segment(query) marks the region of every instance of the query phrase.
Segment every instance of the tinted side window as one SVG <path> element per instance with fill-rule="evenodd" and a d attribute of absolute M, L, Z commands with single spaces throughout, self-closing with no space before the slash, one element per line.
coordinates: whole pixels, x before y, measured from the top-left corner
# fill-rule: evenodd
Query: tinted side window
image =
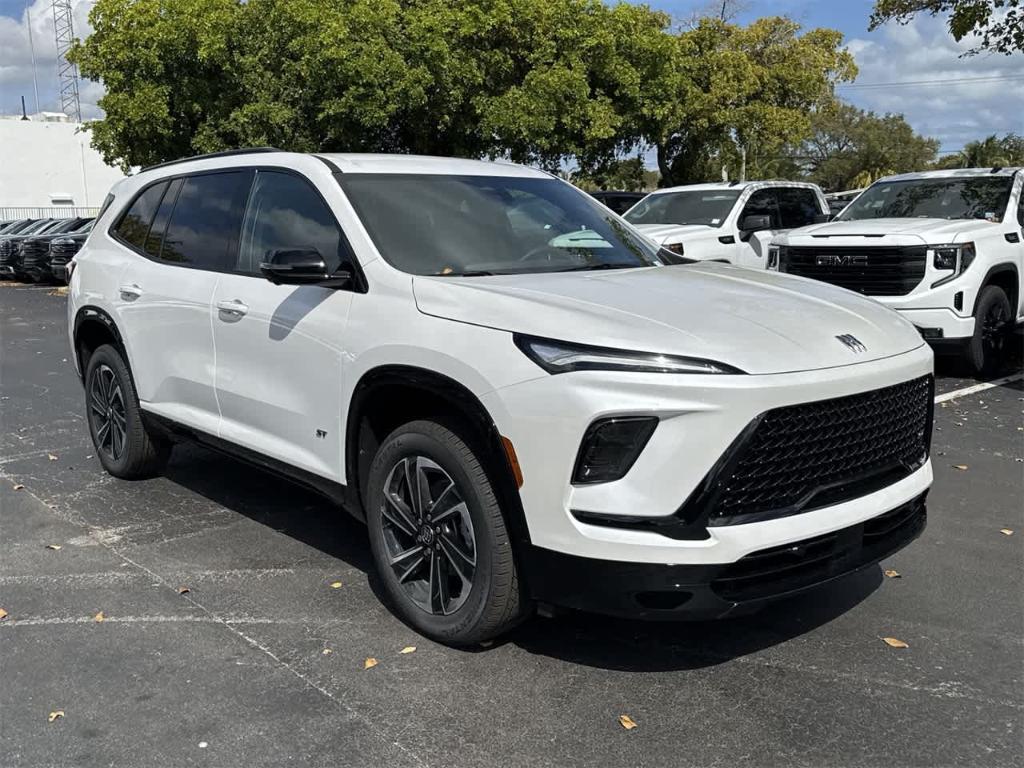
<path fill-rule="evenodd" d="M 145 253 L 154 259 L 159 257 L 163 239 L 169 218 L 177 199 L 181 187 L 183 183 L 183 179 L 175 179 L 169 185 L 157 210 L 145 241 Z"/>
<path fill-rule="evenodd" d="M 792 229 L 813 224 L 815 217 L 821 213 L 815 193 L 811 189 L 791 187 L 775 189 L 778 203 L 782 229 Z"/>
<path fill-rule="evenodd" d="M 116 228 L 116 233 L 122 240 L 138 249 L 142 250 L 155 212 L 163 196 L 168 183 L 162 182 L 149 187 L 138 196 L 121 219 Z"/>
<path fill-rule="evenodd" d="M 233 261 L 241 217 L 241 210 L 251 177 L 250 172 L 241 171 L 200 175 L 186 178 L 181 187 L 169 221 L 160 252 L 160 260 L 214 271 L 225 268 Z"/>
<path fill-rule="evenodd" d="M 257 172 L 255 183 L 246 208 L 236 270 L 248 274 L 259 274 L 259 263 L 268 260 L 270 252 L 278 249 L 313 248 L 320 252 L 331 273 L 337 269 L 343 257 L 344 239 L 335 218 L 312 185 L 303 179 L 292 174 L 262 170 Z"/>
<path fill-rule="evenodd" d="M 1020 191 L 1020 199 L 1018 205 L 1017 215 L 1018 223 L 1024 228 L 1024 187 Z"/>
<path fill-rule="evenodd" d="M 740 222 L 748 216 L 769 216 L 771 221 L 771 229 L 781 228 L 779 222 L 779 218 L 776 205 L 775 189 L 763 189 L 753 193 L 747 202 L 740 217 Z"/>

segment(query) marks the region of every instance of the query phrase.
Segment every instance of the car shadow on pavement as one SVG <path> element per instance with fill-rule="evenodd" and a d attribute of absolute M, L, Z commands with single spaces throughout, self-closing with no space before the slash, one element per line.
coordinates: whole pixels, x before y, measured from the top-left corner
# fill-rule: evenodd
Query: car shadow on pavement
<path fill-rule="evenodd" d="M 661 672 L 711 667 L 791 640 L 830 622 L 856 606 L 877 589 L 883 581 L 882 569 L 875 565 L 812 590 L 768 604 L 759 612 L 740 617 L 713 621 L 633 621 L 572 612 L 559 615 L 552 619 L 534 619 L 520 627 L 508 640 L 529 652 L 595 668 L 634 672 Z"/>
<path fill-rule="evenodd" d="M 596 668 L 638 672 L 652 672 L 709 667 L 783 643 L 818 628 L 853 608 L 878 588 L 883 578 L 879 567 L 873 566 L 824 586 L 768 605 L 762 611 L 748 616 L 709 622 L 658 622 L 623 620 L 576 612 L 560 613 L 553 618 L 533 617 L 494 645 L 514 644 L 528 652 Z M 374 571 L 364 526 L 317 493 L 267 471 L 196 446 L 179 446 L 164 475 L 167 479 L 233 511 L 344 562 L 367 574 L 368 584 L 378 599 L 386 600 Z M 473 650 L 487 653 L 490 647 Z"/>

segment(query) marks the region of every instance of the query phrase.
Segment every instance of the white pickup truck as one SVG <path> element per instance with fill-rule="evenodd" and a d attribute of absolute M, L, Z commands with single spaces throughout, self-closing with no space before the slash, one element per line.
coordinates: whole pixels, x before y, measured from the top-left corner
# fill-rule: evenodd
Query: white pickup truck
<path fill-rule="evenodd" d="M 872 297 L 897 310 L 917 326 L 923 337 L 940 347 L 947 344 L 963 354 L 979 375 L 997 370 L 1011 338 L 1010 332 L 1024 317 L 1020 276 L 1024 270 L 1024 169 L 1015 168 L 945 170 L 906 174 L 881 179 L 861 194 L 834 221 L 781 234 L 772 239 L 768 266 L 792 274 L 822 280 Z"/>
<path fill-rule="evenodd" d="M 773 236 L 788 230 L 827 220 L 829 207 L 820 188 L 813 184 L 781 181 L 754 181 L 713 183 L 672 187 L 653 192 L 626 212 L 624 218 L 657 243 L 679 254 L 695 260 L 725 262 L 756 269 L 766 269 L 768 246 Z"/>

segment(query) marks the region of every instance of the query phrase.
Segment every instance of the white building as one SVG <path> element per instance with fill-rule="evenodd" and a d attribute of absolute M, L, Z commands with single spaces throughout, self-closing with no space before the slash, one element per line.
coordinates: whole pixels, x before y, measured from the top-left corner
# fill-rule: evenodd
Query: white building
<path fill-rule="evenodd" d="M 42 113 L 27 121 L 16 118 L 0 119 L 0 220 L 25 216 L 60 215 L 54 208 L 67 210 L 67 214 L 94 212 L 100 205 L 112 185 L 125 176 L 120 170 L 105 164 L 100 154 L 90 146 L 90 133 L 80 131 L 82 125 L 68 122 L 64 116 Z"/>

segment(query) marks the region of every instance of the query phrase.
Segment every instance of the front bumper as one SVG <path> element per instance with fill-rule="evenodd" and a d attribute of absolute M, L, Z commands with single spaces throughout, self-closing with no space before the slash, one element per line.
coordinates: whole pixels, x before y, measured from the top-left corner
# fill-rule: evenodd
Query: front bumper
<path fill-rule="evenodd" d="M 816 587 L 870 566 L 900 550 L 920 535 L 926 524 L 925 494 L 920 495 L 896 508 L 862 522 L 825 534 L 753 552 L 732 564 L 678 565 L 623 562 L 581 558 L 533 547 L 524 556 L 533 598 L 553 605 L 628 618 L 687 620 L 717 619 L 751 612 L 768 602 Z"/>
<path fill-rule="evenodd" d="M 930 341 L 937 341 L 945 339 L 964 339 L 973 336 L 975 325 L 975 319 L 970 316 L 964 317 L 959 315 L 951 309 L 918 309 L 894 307 L 905 318 L 911 322 L 921 331 L 924 338 Z"/>
<path fill-rule="evenodd" d="M 14 266 L 7 264 L 0 264 L 0 275 L 13 277 L 17 274 Z"/>

